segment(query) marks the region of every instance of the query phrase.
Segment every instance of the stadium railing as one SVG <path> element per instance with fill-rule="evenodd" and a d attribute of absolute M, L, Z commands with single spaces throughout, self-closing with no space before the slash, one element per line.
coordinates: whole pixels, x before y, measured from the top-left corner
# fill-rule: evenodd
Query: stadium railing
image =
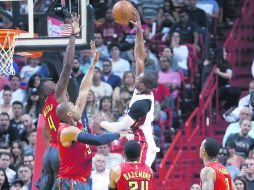
<path fill-rule="evenodd" d="M 174 190 L 177 189 L 187 189 L 193 182 L 194 176 L 200 172 L 201 166 L 200 160 L 198 156 L 200 143 L 207 133 L 213 137 L 213 118 L 215 112 L 216 114 L 216 122 L 219 114 L 218 109 L 218 78 L 216 72 L 215 74 L 216 65 L 214 65 L 210 74 L 207 79 L 199 97 L 199 107 L 196 108 L 185 122 L 183 130 L 178 132 L 168 150 L 162 160 L 159 167 L 159 171 L 160 179 L 162 183 L 162 189 Z M 179 184 L 178 180 L 184 180 L 184 183 Z M 215 105 L 212 104 L 215 102 Z"/>
<path fill-rule="evenodd" d="M 242 64 L 243 62 L 247 62 L 252 61 L 253 57 L 251 53 L 249 55 L 248 53 L 249 51 L 254 49 L 253 41 L 254 29 L 253 31 L 254 25 L 254 7 L 253 2 L 252 4 L 250 0 L 244 0 L 243 4 L 241 12 L 242 12 L 241 17 L 237 19 L 234 21 L 234 25 L 227 38 L 223 46 L 225 48 L 228 50 L 228 61 L 229 61 L 231 65 Z"/>
<path fill-rule="evenodd" d="M 176 174 L 175 170 L 176 164 L 178 161 L 180 164 L 178 168 L 177 167 L 178 173 L 178 177 L 179 181 L 182 181 L 183 179 L 183 168 L 182 161 L 179 161 L 183 159 L 182 155 L 183 137 L 183 136 L 181 132 L 179 131 L 176 135 L 174 139 L 174 140 L 170 146 L 170 147 L 163 158 L 159 166 L 159 172 L 160 178 L 162 182 L 163 189 L 168 189 L 167 185 L 168 180 L 174 178 L 175 180 L 174 175 Z M 171 183 L 170 186 L 175 185 Z"/>
<path fill-rule="evenodd" d="M 204 136 L 208 135 L 213 136 L 213 116 L 217 115 L 216 116 L 216 121 L 218 120 L 219 114 L 219 107 L 218 88 L 218 76 L 215 72 L 217 66 L 215 65 L 214 65 L 211 72 L 208 77 L 199 96 L 199 106 L 201 114 L 201 126 L 202 136 Z M 215 102 L 215 108 L 213 105 L 214 100 Z M 206 134 L 209 127 L 208 133 L 210 134 Z"/>

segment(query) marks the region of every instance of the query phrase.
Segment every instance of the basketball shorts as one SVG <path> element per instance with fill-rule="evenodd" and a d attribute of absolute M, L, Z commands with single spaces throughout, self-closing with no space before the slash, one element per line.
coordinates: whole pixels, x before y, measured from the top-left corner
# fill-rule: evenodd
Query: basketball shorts
<path fill-rule="evenodd" d="M 60 164 L 59 157 L 59 152 L 58 148 L 53 147 L 49 146 L 46 150 L 44 156 L 43 163 L 43 167 L 41 175 L 39 179 L 36 183 L 36 187 L 40 190 L 48 190 L 52 189 L 55 180 L 57 176 Z"/>
<path fill-rule="evenodd" d="M 54 183 L 54 185 L 52 189 L 53 190 L 91 190 L 91 188 L 89 184 L 85 182 L 83 182 L 76 180 L 61 178 L 57 178 Z"/>
<path fill-rule="evenodd" d="M 151 167 L 155 159 L 157 152 L 157 151 L 152 150 L 154 149 L 149 148 L 148 147 L 147 152 L 145 163 L 147 166 Z"/>
<path fill-rule="evenodd" d="M 152 148 L 147 142 L 139 142 L 141 147 L 141 154 L 139 160 L 139 161 L 144 163 L 148 166 L 151 167 L 151 166 L 155 159 L 157 152 L 159 152 L 159 148 L 155 147 L 156 148 Z"/>

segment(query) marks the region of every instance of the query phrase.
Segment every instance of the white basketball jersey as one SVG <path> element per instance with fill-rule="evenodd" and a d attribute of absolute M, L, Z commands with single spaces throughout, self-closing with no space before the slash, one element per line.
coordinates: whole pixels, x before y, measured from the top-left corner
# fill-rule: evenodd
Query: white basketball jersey
<path fill-rule="evenodd" d="M 138 90 L 136 88 L 133 93 L 133 97 L 131 99 L 129 104 L 129 108 L 131 107 L 133 103 L 139 100 L 147 99 L 151 100 L 151 108 L 147 115 L 146 114 L 145 122 L 138 128 L 142 130 L 145 137 L 146 141 L 148 144 L 148 149 L 146 157 L 147 159 L 150 157 L 151 160 L 147 160 L 146 159 L 146 164 L 151 166 L 151 165 L 155 158 L 156 152 L 159 152 L 160 149 L 157 147 L 156 146 L 153 135 L 153 128 L 152 123 L 154 119 L 154 96 L 152 92 L 148 94 L 138 94 Z"/>
<path fill-rule="evenodd" d="M 147 99 L 151 100 L 152 104 L 151 102 L 151 108 L 149 112 L 147 114 L 146 119 L 143 125 L 139 127 L 141 127 L 142 128 L 146 126 L 150 126 L 151 128 L 151 123 L 153 122 L 154 118 L 154 96 L 152 92 L 148 94 L 138 94 L 138 90 L 136 88 L 133 93 L 133 95 L 131 99 L 129 104 L 129 108 L 131 107 L 133 103 L 139 100 Z"/>

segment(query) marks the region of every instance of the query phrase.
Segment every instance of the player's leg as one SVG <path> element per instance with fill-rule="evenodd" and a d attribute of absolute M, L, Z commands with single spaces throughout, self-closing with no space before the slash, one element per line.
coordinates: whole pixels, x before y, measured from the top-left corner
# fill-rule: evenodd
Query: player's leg
<path fill-rule="evenodd" d="M 151 167 L 155 159 L 156 155 L 157 152 L 148 148 L 146 153 L 146 157 L 145 164 L 150 167 Z"/>
<path fill-rule="evenodd" d="M 54 183 L 54 185 L 52 189 L 53 190 L 91 190 L 91 189 L 88 183 L 84 183 L 76 180 L 65 179 L 61 178 L 62 179 L 57 178 Z"/>
<path fill-rule="evenodd" d="M 141 148 L 141 152 L 139 160 L 139 162 L 144 163 L 146 163 L 147 157 L 148 143 L 146 142 L 139 142 Z"/>
<path fill-rule="evenodd" d="M 141 163 L 145 163 L 147 166 L 151 167 L 155 159 L 157 152 L 155 149 L 151 148 L 147 142 L 140 142 L 141 150 L 141 154 L 139 160 Z"/>
<path fill-rule="evenodd" d="M 53 176 L 51 168 L 50 163 L 52 148 L 50 147 L 48 147 L 45 152 L 43 162 L 43 167 L 41 175 L 39 179 L 36 183 L 36 187 L 40 190 L 48 190 L 52 188 L 53 184 Z"/>
<path fill-rule="evenodd" d="M 59 190 L 61 186 L 60 181 L 61 183 L 60 179 L 56 178 L 54 181 L 54 183 L 52 189 L 53 190 Z"/>
<path fill-rule="evenodd" d="M 52 148 L 51 153 L 50 164 L 52 171 L 54 181 L 57 177 L 60 165 L 59 154 L 59 149 L 57 148 Z"/>
<path fill-rule="evenodd" d="M 89 184 L 87 183 L 83 183 L 79 181 L 72 181 L 73 189 L 78 190 L 91 190 L 91 188 Z"/>

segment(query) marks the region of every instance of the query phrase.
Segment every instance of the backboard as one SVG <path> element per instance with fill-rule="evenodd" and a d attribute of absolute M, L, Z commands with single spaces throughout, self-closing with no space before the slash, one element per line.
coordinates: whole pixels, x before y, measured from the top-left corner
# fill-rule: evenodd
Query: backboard
<path fill-rule="evenodd" d="M 80 25 L 82 28 L 80 33 L 76 40 L 76 50 L 89 48 L 88 42 L 93 38 L 93 26 L 94 22 L 93 9 L 88 0 L 0 0 L 0 28 L 17 28 L 23 30 L 16 43 L 15 52 L 32 51 L 64 51 L 68 43 L 71 32 L 70 19 L 71 13 L 76 12 L 80 17 Z"/>

